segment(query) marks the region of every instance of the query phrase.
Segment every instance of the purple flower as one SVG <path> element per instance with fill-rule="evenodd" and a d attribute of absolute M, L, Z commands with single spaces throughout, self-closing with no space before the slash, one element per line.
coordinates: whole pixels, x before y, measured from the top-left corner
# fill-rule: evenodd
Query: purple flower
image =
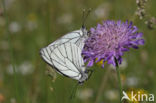
<path fill-rule="evenodd" d="M 112 64 L 115 66 L 116 66 L 115 59 L 115 57 L 119 64 L 121 64 L 122 60 L 122 55 L 123 57 L 124 52 L 129 51 L 130 48 L 134 48 L 137 49 L 138 47 L 138 45 L 143 45 L 144 43 L 144 39 L 142 39 L 142 33 L 136 32 L 138 31 L 137 27 L 132 25 L 132 22 L 128 23 L 128 21 L 127 20 L 124 24 L 120 21 L 114 22 L 116 21 L 104 21 L 103 24 L 98 24 L 96 28 L 91 28 L 90 31 L 90 37 L 85 41 L 85 45 L 83 49 L 82 53 L 84 56 L 84 61 L 87 62 L 88 62 L 88 66 L 91 66 L 95 63 L 93 62 L 98 62 L 102 60 L 103 60 L 102 68 L 103 66 L 104 68 L 104 62 L 108 61 L 107 62 L 108 64 Z"/>

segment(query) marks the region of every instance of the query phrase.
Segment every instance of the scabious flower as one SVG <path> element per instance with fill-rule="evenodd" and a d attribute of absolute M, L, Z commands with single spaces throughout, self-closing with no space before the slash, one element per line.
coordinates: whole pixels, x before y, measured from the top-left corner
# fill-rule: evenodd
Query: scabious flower
<path fill-rule="evenodd" d="M 144 44 L 144 40 L 142 37 L 143 34 L 139 32 L 136 31 L 138 31 L 137 27 L 132 25 L 132 22 L 128 23 L 128 21 L 127 21 L 123 23 L 120 21 L 114 22 L 116 21 L 107 21 L 109 20 L 105 21 L 101 24 L 98 24 L 96 28 L 91 28 L 90 30 L 90 34 L 89 38 L 85 41 L 85 45 L 83 49 L 82 53 L 84 56 L 84 61 L 87 62 L 88 62 L 88 66 L 92 66 L 94 63 L 95 62 L 103 61 L 102 67 L 104 67 L 104 62 L 108 61 L 106 62 L 109 64 L 114 64 L 112 65 L 116 66 L 115 57 L 118 62 L 120 65 L 122 61 L 122 57 L 124 53 L 124 52 L 129 51 L 130 48 L 134 48 L 137 49 L 138 47 L 138 45 L 142 45 Z"/>

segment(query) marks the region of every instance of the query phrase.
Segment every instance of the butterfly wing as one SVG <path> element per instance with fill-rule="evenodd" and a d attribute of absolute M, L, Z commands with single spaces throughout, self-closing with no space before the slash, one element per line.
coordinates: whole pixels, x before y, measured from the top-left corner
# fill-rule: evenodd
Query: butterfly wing
<path fill-rule="evenodd" d="M 81 55 L 81 50 L 76 44 L 70 43 L 63 43 L 63 44 L 56 47 L 55 47 L 51 45 L 50 47 L 50 45 L 42 49 L 41 50 L 40 52 L 43 59 L 43 60 L 51 66 L 55 68 L 57 72 L 67 77 L 69 77 L 73 79 L 80 80 L 80 79 L 82 76 L 82 72 L 83 72 L 85 71 L 80 68 L 84 65 L 84 63 L 83 59 Z"/>
<path fill-rule="evenodd" d="M 79 29 L 81 30 L 76 30 L 69 33 L 68 33 L 60 38 L 49 45 L 49 46 L 53 46 L 56 47 L 61 44 L 63 44 L 69 42 L 75 44 L 82 50 L 84 45 L 84 42 L 87 37 L 87 30 L 84 28 Z"/>

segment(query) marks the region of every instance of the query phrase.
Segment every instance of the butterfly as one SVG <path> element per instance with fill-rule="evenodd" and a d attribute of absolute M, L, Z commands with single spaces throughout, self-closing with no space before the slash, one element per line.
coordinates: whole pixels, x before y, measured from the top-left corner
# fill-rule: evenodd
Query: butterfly
<path fill-rule="evenodd" d="M 46 47 L 41 49 L 40 52 L 41 56 L 45 62 L 49 64 L 51 66 L 60 74 L 62 74 L 62 75 L 76 80 L 81 84 L 88 79 L 88 71 L 84 65 L 84 62 L 82 57 L 81 52 L 82 51 L 80 47 L 78 47 L 75 43 L 69 42 L 65 42 L 61 43 L 62 44 L 56 46 L 50 45 Z"/>
<path fill-rule="evenodd" d="M 80 30 L 76 30 L 66 34 L 60 38 L 50 44 L 46 47 L 41 49 L 40 52 L 41 56 L 46 63 L 47 63 L 55 69 L 56 69 L 57 72 L 67 77 L 77 80 L 80 84 L 82 83 L 90 77 L 90 74 L 88 77 L 88 74 L 90 70 L 86 69 L 86 68 L 84 65 L 83 57 L 82 57 L 81 53 L 84 46 L 84 43 L 87 38 L 88 38 L 88 34 L 87 30 L 84 25 L 84 23 L 90 11 L 88 11 L 86 18 L 83 11 L 83 17 L 84 19 L 82 27 Z M 91 72 L 92 74 L 92 71 Z"/>
<path fill-rule="evenodd" d="M 57 47 L 59 45 L 70 42 L 77 45 L 82 51 L 84 45 L 84 41 L 88 38 L 88 35 L 86 34 L 88 34 L 86 29 L 83 25 L 82 28 L 80 30 L 76 30 L 66 34 L 52 43 L 48 46 L 52 46 Z"/>
<path fill-rule="evenodd" d="M 84 8 L 83 13 L 82 20 L 83 18 L 82 26 L 80 30 L 76 30 L 66 34 L 49 45 L 49 46 L 53 46 L 56 47 L 61 44 L 69 42 L 76 44 L 82 51 L 84 45 L 84 41 L 88 38 L 88 34 L 89 34 L 86 28 L 85 27 L 85 22 L 91 10 L 92 9 L 89 9 L 85 17 L 85 10 Z"/>

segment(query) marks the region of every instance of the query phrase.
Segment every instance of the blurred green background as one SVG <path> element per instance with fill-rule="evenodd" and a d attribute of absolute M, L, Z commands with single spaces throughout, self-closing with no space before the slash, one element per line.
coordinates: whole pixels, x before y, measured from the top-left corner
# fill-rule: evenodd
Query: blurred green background
<path fill-rule="evenodd" d="M 141 46 L 139 50 L 135 50 L 133 49 L 129 52 L 125 53 L 123 63 L 120 65 L 121 77 L 124 90 L 126 91 L 132 88 L 136 90 L 143 89 L 149 93 L 156 94 L 156 77 L 155 73 L 156 69 L 156 29 L 154 28 L 152 29 L 148 28 L 145 22 L 151 16 L 156 17 L 156 0 L 148 0 L 148 1 L 145 7 L 147 18 L 141 19 L 134 14 L 138 8 L 135 0 L 4 0 L 5 2 L 6 12 L 2 12 L 4 11 L 2 0 L 0 2 L 0 103 L 119 103 L 118 84 L 116 75 L 116 71 L 110 65 L 106 64 L 105 68 L 102 69 L 97 65 L 93 67 L 95 70 L 93 74 L 90 79 L 81 86 L 78 87 L 77 93 L 75 99 L 72 101 L 69 100 L 73 86 L 78 82 L 62 76 L 61 76 L 54 71 L 50 72 L 51 77 L 49 77 L 47 71 L 50 67 L 42 60 L 39 54 L 40 48 L 44 47 L 66 33 L 80 28 L 82 24 L 82 13 L 83 9 L 87 9 L 92 8 L 92 11 L 86 22 L 87 28 L 93 27 L 104 20 L 120 20 L 124 21 L 128 20 L 132 20 L 134 24 L 139 28 L 139 31 L 144 33 L 144 37 L 146 41 L 145 45 Z M 15 66 L 15 71 L 12 67 L 12 62 Z M 8 41 L 10 37 L 10 45 Z M 5 18 L 5 13 L 8 19 Z"/>

